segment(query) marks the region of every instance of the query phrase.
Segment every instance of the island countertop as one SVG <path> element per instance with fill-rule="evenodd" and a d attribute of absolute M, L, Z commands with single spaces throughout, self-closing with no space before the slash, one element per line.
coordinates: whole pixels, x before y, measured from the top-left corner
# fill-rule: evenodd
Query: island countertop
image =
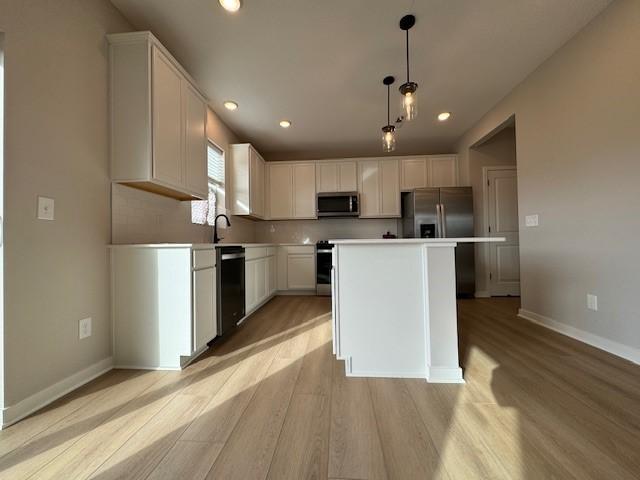
<path fill-rule="evenodd" d="M 460 237 L 456 238 L 406 238 L 384 239 L 377 238 L 375 239 L 334 239 L 328 241 L 335 245 L 353 245 L 360 244 L 364 245 L 375 244 L 434 244 L 469 243 L 502 242 L 506 241 L 505 237 Z"/>

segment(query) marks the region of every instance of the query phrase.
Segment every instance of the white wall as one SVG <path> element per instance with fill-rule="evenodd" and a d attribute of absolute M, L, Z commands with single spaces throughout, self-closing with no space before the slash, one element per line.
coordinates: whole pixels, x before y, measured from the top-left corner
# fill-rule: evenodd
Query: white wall
<path fill-rule="evenodd" d="M 640 308 L 637 299 L 640 276 L 640 251 L 637 246 L 640 234 L 640 133 L 638 122 L 640 115 L 640 2 L 636 0 L 618 0 L 544 63 L 469 130 L 458 144 L 463 180 L 468 181 L 470 168 L 469 147 L 515 113 L 516 127 L 520 227 L 522 308 L 552 319 L 565 328 L 574 328 L 627 347 L 637 356 L 640 345 Z M 593 312 L 586 309 L 586 293 L 598 294 L 599 312 Z M 524 228 L 524 215 L 540 214 L 540 227 Z"/>
<path fill-rule="evenodd" d="M 110 240 L 110 188 L 108 162 L 108 75 L 106 33 L 130 30 L 130 25 L 110 3 L 102 0 L 78 0 L 37 1 L 0 1 L 0 31 L 5 32 L 5 84 L 6 88 L 5 169 L 5 404 L 9 406 L 111 355 L 110 346 L 108 244 Z M 36 220 L 36 198 L 38 194 L 55 198 L 55 222 Z M 93 317 L 93 335 L 81 342 L 78 338 L 78 320 Z"/>
<path fill-rule="evenodd" d="M 112 243 L 117 244 L 142 243 L 201 243 L 212 242 L 212 226 L 192 224 L 191 219 L 191 202 L 183 202 L 159 195 L 116 184 L 112 188 Z M 231 227 L 227 228 L 223 219 L 219 219 L 219 236 L 224 237 L 223 242 L 253 242 L 255 237 L 255 222 L 241 217 L 230 216 Z M 238 143 L 238 137 L 219 118 L 212 110 L 208 108 L 207 129 L 208 138 L 229 155 L 229 144 Z"/>

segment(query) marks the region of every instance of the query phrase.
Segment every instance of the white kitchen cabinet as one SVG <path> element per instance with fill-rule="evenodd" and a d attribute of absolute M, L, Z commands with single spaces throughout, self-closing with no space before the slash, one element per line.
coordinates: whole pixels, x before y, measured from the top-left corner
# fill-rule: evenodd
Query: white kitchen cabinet
<path fill-rule="evenodd" d="M 160 246 L 124 245 L 110 247 L 111 271 L 111 294 L 114 362 L 116 367 L 148 369 L 180 369 L 207 348 L 207 343 L 217 335 L 216 300 L 216 276 L 215 251 L 213 247 L 199 248 L 166 245 Z"/>
<path fill-rule="evenodd" d="M 315 207 L 316 193 L 315 164 L 311 162 L 269 162 L 267 165 L 268 173 L 267 177 L 268 189 L 269 219 L 311 219 L 316 218 L 316 211 Z"/>
<path fill-rule="evenodd" d="M 207 198 L 206 129 L 206 100 L 188 74 L 150 32 L 136 32 L 108 35 L 110 64 L 111 170 L 112 181 L 182 200 Z"/>
<path fill-rule="evenodd" d="M 360 161 L 358 166 L 359 174 L 359 188 L 361 209 L 360 216 L 364 218 L 376 218 L 397 217 L 401 215 L 400 206 L 399 163 L 397 159 L 374 159 Z"/>
<path fill-rule="evenodd" d="M 196 351 L 205 347 L 208 342 L 217 336 L 216 305 L 216 266 L 193 271 L 193 292 L 194 342 Z"/>
<path fill-rule="evenodd" d="M 316 285 L 315 258 L 315 246 L 311 245 L 283 245 L 278 247 L 277 268 L 277 289 L 283 291 L 301 291 L 301 293 L 308 293 L 309 289 L 315 291 Z"/>
<path fill-rule="evenodd" d="M 265 218 L 265 161 L 251 144 L 232 144 L 230 148 L 230 160 L 227 164 L 230 166 L 228 191 L 231 198 L 231 210 L 234 215 L 260 219 Z"/>
<path fill-rule="evenodd" d="M 408 158 L 404 158 L 400 160 L 400 171 L 401 191 L 409 191 L 430 186 L 428 175 L 429 170 L 427 157 Z"/>
<path fill-rule="evenodd" d="M 316 180 L 317 192 L 321 193 L 326 192 L 352 192 L 357 191 L 357 163 L 353 160 L 346 160 L 344 161 L 318 161 L 316 164 Z"/>
<path fill-rule="evenodd" d="M 435 187 L 441 187 L 458 186 L 458 160 L 456 155 L 435 155 L 433 156 L 428 156 L 429 174 L 428 172 L 430 186 Z"/>
<path fill-rule="evenodd" d="M 275 249 L 262 247 L 245 247 L 245 305 L 246 317 L 252 313 L 274 295 L 276 291 L 275 279 L 277 274 L 276 272 Z"/>

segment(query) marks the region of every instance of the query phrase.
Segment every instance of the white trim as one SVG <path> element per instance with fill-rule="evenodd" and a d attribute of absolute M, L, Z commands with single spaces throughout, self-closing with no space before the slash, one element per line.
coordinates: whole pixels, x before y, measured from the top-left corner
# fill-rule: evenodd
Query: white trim
<path fill-rule="evenodd" d="M 482 186 L 483 220 L 482 233 L 484 237 L 490 237 L 489 228 L 489 200 L 488 177 L 489 171 L 512 170 L 517 171 L 517 165 L 504 165 L 502 166 L 486 166 L 482 167 Z M 485 281 L 487 297 L 491 297 L 491 284 L 490 275 L 492 266 L 490 252 L 491 245 L 487 244 L 484 244 L 479 247 L 482 249 L 482 256 L 484 260 L 485 272 Z M 519 239 L 518 241 L 518 249 L 519 247 Z"/>
<path fill-rule="evenodd" d="M 430 383 L 465 383 L 462 370 L 460 367 L 441 367 L 427 366 L 426 380 Z"/>
<path fill-rule="evenodd" d="M 159 371 L 180 371 L 184 368 L 180 367 L 170 366 L 154 366 L 124 365 L 114 365 L 113 367 L 114 369 L 131 370 Z"/>
<path fill-rule="evenodd" d="M 518 312 L 519 317 L 532 322 L 569 337 L 630 361 L 636 364 L 640 364 L 640 349 L 628 346 L 615 341 L 604 338 L 597 335 L 557 321 L 545 316 L 520 308 Z"/>
<path fill-rule="evenodd" d="M 373 378 L 401 378 L 422 379 L 426 378 L 424 372 L 417 372 L 413 373 L 403 372 L 370 372 L 368 371 L 362 372 L 353 371 L 345 374 L 348 377 Z"/>
<path fill-rule="evenodd" d="M 315 287 L 314 289 L 301 289 L 281 290 L 277 290 L 274 296 L 317 296 Z"/>
<path fill-rule="evenodd" d="M 113 368 L 113 357 L 108 357 L 26 398 L 13 405 L 4 408 L 2 412 L 2 428 L 6 428 L 61 397 L 109 371 Z"/>
<path fill-rule="evenodd" d="M 490 295 L 488 290 L 479 290 L 481 291 L 476 291 L 474 295 L 475 298 L 490 298 Z"/>

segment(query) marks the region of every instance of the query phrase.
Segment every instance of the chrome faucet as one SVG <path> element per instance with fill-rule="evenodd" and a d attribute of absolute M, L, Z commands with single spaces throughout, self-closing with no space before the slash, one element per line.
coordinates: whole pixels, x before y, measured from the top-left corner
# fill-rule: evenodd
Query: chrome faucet
<path fill-rule="evenodd" d="M 231 227 L 231 224 L 228 217 L 224 214 L 219 214 L 215 217 L 213 227 L 214 225 L 214 230 L 213 243 L 215 244 L 220 243 L 218 242 L 224 238 L 222 237 L 218 237 L 217 228 L 217 221 L 219 217 L 224 217 L 226 220 L 227 227 Z"/>

